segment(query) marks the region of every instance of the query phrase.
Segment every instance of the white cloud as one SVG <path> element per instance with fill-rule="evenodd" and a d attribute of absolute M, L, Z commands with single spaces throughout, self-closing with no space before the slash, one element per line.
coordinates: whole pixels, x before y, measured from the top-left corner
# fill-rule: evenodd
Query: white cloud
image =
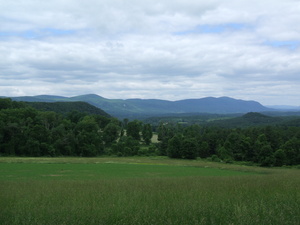
<path fill-rule="evenodd" d="M 21 95 L 53 94 L 71 96 L 88 93 L 95 93 L 110 98 L 129 98 L 133 97 L 171 99 L 197 98 L 208 96 L 226 96 L 257 100 L 265 104 L 300 104 L 298 91 L 300 87 L 299 73 L 300 69 L 300 2 L 291 0 L 284 1 L 258 0 L 254 1 L 238 0 L 225 1 L 221 0 L 207 1 L 178 0 L 174 1 L 142 1 L 134 0 L 126 1 L 116 0 L 104 1 L 90 0 L 83 2 L 78 0 L 42 1 L 29 0 L 9 1 L 0 0 L 0 95 L 12 96 Z"/>

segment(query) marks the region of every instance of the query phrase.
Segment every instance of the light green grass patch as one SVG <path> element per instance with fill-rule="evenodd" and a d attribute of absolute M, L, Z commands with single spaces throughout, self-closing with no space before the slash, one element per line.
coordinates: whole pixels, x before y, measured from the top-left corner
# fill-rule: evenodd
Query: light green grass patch
<path fill-rule="evenodd" d="M 131 224 L 179 225 L 186 224 L 245 224 L 249 225 L 264 224 L 299 224 L 300 218 L 300 170 L 292 169 L 268 169 L 256 167 L 249 167 L 206 162 L 201 160 L 173 160 L 158 157 L 152 158 L 141 157 L 121 158 L 114 158 L 0 158 L 0 225 L 11 225 L 27 224 L 34 225 L 43 224 L 47 225 L 66 224 L 124 225 Z"/>
<path fill-rule="evenodd" d="M 252 174 L 254 173 L 249 173 L 238 171 L 227 170 L 215 168 L 207 168 L 191 166 L 162 165 L 142 163 L 121 163 L 110 161 L 103 163 L 56 163 L 0 163 L 0 180 L 29 179 L 63 179 L 68 180 L 79 179 L 83 180 L 123 178 L 144 178 L 175 177 L 188 177 L 211 176 L 232 176 Z"/>

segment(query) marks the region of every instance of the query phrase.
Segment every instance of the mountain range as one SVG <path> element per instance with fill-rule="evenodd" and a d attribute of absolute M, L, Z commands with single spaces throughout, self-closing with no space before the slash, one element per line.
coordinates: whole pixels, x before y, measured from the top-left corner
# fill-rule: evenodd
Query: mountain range
<path fill-rule="evenodd" d="M 103 110 L 114 117 L 123 118 L 145 118 L 145 117 L 161 115 L 171 113 L 213 113 L 223 114 L 234 113 L 261 112 L 266 111 L 272 111 L 273 109 L 266 107 L 255 101 L 248 101 L 235 99 L 227 97 L 221 97 L 217 98 L 213 97 L 209 97 L 197 99 L 189 99 L 174 101 L 155 99 L 109 99 L 93 94 L 86 95 L 83 95 L 71 97 L 56 96 L 50 95 L 26 96 L 18 97 L 11 97 L 12 100 L 30 102 L 70 102 L 83 101 L 95 106 Z"/>

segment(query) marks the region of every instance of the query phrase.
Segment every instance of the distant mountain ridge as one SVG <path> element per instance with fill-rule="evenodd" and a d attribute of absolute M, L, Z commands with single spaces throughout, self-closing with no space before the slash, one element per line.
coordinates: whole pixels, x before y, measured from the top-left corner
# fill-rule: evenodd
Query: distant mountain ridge
<path fill-rule="evenodd" d="M 83 95 L 71 97 L 67 97 L 46 95 L 31 96 L 15 97 L 11 97 L 12 100 L 34 102 L 64 102 L 83 101 L 91 104 L 103 110 L 113 116 L 120 118 L 134 118 L 165 114 L 170 113 L 193 113 L 197 112 L 226 114 L 231 113 L 240 113 L 255 112 L 272 111 L 272 109 L 266 107 L 255 101 L 248 101 L 235 99 L 227 97 L 221 97 L 217 98 L 213 97 L 209 97 L 197 99 L 189 99 L 174 101 L 155 99 L 128 99 L 124 100 L 120 99 L 107 99 L 94 94 L 89 94 L 87 95 Z"/>
<path fill-rule="evenodd" d="M 290 111 L 300 111 L 300 106 L 283 105 L 271 105 L 269 106 L 265 106 L 271 108 L 278 110 L 285 111 L 287 110 Z"/>

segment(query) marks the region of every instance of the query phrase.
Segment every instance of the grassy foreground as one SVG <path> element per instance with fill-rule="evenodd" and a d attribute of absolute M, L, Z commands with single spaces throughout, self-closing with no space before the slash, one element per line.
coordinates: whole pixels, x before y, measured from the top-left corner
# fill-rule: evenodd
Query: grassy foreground
<path fill-rule="evenodd" d="M 189 161 L 185 160 L 172 160 L 165 158 L 147 158 L 138 157 L 134 158 L 0 158 L 0 224 L 166 224 L 299 224 L 300 218 L 300 170 L 294 169 L 269 169 L 212 163 L 198 160 Z"/>

